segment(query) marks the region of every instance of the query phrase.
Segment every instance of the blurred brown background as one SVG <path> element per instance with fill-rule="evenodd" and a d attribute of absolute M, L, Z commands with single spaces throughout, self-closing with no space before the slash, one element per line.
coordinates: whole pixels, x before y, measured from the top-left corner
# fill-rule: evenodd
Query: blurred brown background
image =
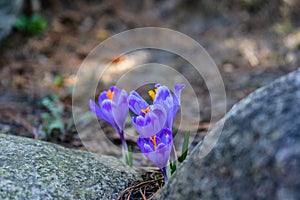
<path fill-rule="evenodd" d="M 76 1 L 66 0 L 62 1 L 54 0 L 18 0 L 10 2 L 6 1 L 0 2 L 1 27 L 7 27 L 1 29 L 0 66 L 0 133 L 13 134 L 51 141 L 72 148 L 84 149 L 73 124 L 68 125 L 72 117 L 71 106 L 71 96 L 77 70 L 84 59 L 94 47 L 104 40 L 115 34 L 133 28 L 147 26 L 154 26 L 170 28 L 184 33 L 198 41 L 208 52 L 218 66 L 225 84 L 227 95 L 227 106 L 228 110 L 235 103 L 256 89 L 299 67 L 300 57 L 300 2 L 296 0 L 221 0 L 185 0 L 154 0 L 140 1 L 102 0 Z M 195 76 L 193 70 L 178 61 L 178 70 L 188 78 L 198 94 L 203 96 L 202 119 L 199 129 L 205 130 L 209 123 L 209 104 L 205 87 L 202 80 Z M 50 128 L 51 121 L 56 120 L 50 108 L 42 102 L 46 99 L 51 101 L 51 105 L 60 109 L 58 118 L 64 129 Z M 177 62 L 177 58 L 163 53 L 153 54 L 152 60 Z M 113 60 L 116 67 L 129 60 L 139 59 L 135 56 L 119 58 L 117 54 L 115 58 L 106 58 Z M 99 91 L 103 90 L 111 83 L 103 81 L 99 86 Z M 112 141 L 119 143 L 117 136 L 110 136 Z M 7 21 L 3 16 L 9 16 Z M 14 22 L 8 23 L 12 18 Z"/>

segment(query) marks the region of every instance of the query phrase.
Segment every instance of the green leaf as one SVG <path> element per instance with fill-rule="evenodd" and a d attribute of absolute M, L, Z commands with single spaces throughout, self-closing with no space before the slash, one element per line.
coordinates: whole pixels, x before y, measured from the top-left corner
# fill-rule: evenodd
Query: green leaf
<path fill-rule="evenodd" d="M 122 149 L 122 153 L 125 164 L 130 165 L 128 166 L 132 166 L 132 150 L 133 152 L 131 145 L 130 147 L 129 145 L 128 150 L 127 152 L 123 147 Z"/>
<path fill-rule="evenodd" d="M 42 99 L 42 103 L 50 112 L 55 118 L 61 118 L 61 117 L 63 110 L 61 105 L 60 107 L 58 100 L 57 101 L 54 97 L 54 100 L 50 100 L 52 99 L 46 97 Z"/>
<path fill-rule="evenodd" d="M 171 175 L 176 171 L 177 165 L 174 163 L 169 164 L 171 165 Z"/>
<path fill-rule="evenodd" d="M 62 74 L 58 73 L 60 74 L 58 74 L 55 76 L 53 84 L 57 87 L 62 87 L 64 82 L 64 78 Z"/>
<path fill-rule="evenodd" d="M 26 30 L 26 26 L 28 22 L 28 18 L 24 15 L 23 15 L 19 17 L 15 20 L 14 25 L 15 28 L 21 31 L 25 31 Z"/>
<path fill-rule="evenodd" d="M 171 177 L 171 173 L 172 175 L 171 170 L 172 172 L 171 168 L 171 164 L 167 164 L 166 168 L 167 176 L 167 177 Z"/>
<path fill-rule="evenodd" d="M 45 29 L 47 25 L 47 23 L 45 19 L 39 15 L 38 14 L 34 14 L 31 16 L 21 15 L 20 17 L 15 20 L 14 27 L 19 30 L 28 34 L 33 35 L 40 35 Z"/>
<path fill-rule="evenodd" d="M 179 162 L 183 162 L 186 158 L 188 153 L 188 147 L 189 143 L 190 131 L 185 135 L 183 144 L 182 149 L 182 153 L 180 157 L 178 159 Z"/>
<path fill-rule="evenodd" d="M 132 153 L 133 151 L 132 146 L 129 146 L 128 148 L 127 161 L 127 165 L 132 166 Z"/>
<path fill-rule="evenodd" d="M 190 132 L 190 131 L 185 135 L 182 149 L 182 154 L 187 153 L 188 149 L 189 142 Z"/>
<path fill-rule="evenodd" d="M 64 125 L 61 120 L 55 120 L 51 121 L 51 122 L 48 127 L 48 132 L 50 132 L 55 129 L 58 129 L 62 132 L 64 132 Z"/>
<path fill-rule="evenodd" d="M 50 115 L 47 113 L 42 113 L 41 115 L 44 121 L 47 121 L 45 122 L 49 124 L 50 123 L 52 119 Z"/>

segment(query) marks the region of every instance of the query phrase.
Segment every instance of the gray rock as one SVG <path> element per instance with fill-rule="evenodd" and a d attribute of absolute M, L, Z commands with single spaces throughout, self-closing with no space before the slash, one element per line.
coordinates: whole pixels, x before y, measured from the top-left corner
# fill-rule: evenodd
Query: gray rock
<path fill-rule="evenodd" d="M 68 149 L 52 144 L 36 140 L 25 138 L 0 134 L 0 199 L 93 199 L 114 199 L 133 181 L 137 179 L 137 174 L 133 169 L 126 166 L 115 158 L 102 155 L 101 156 L 82 151 Z"/>
<path fill-rule="evenodd" d="M 10 33 L 12 27 L 17 15 L 19 11 L 22 6 L 22 0 L 0 0 L 0 41 Z"/>
<path fill-rule="evenodd" d="M 205 153 L 204 145 L 208 144 L 211 138 L 218 137 L 218 133 L 221 129 L 222 120 L 218 123 L 209 133 L 208 139 L 204 141 L 196 147 L 184 164 L 180 167 L 156 199 L 286 199 L 300 199 L 300 69 L 292 73 L 279 79 L 267 86 L 257 90 L 232 108 L 224 118 L 225 124 L 218 141 L 215 147 L 202 160 L 199 155 Z"/>

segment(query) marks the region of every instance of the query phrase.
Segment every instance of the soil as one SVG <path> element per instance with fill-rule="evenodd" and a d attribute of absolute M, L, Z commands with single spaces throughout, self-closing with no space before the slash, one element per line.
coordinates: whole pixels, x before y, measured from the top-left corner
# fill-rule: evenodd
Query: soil
<path fill-rule="evenodd" d="M 204 1 L 200 3 L 196 1 L 176 1 L 172 3 L 168 1 L 156 0 L 141 2 L 115 0 L 111 1 L 67 1 L 43 1 L 39 13 L 48 20 L 46 29 L 40 36 L 31 36 L 19 31 L 14 30 L 8 38 L 1 42 L 0 55 L 0 132 L 49 141 L 70 148 L 85 150 L 91 150 L 90 143 L 101 144 L 102 137 L 93 137 L 83 145 L 74 125 L 63 130 L 55 129 L 49 132 L 49 125 L 44 116 L 47 112 L 51 117 L 51 111 L 42 103 L 45 98 L 58 99 L 52 103 L 61 109 L 60 119 L 66 127 L 72 117 L 72 90 L 76 77 L 76 73 L 84 59 L 100 42 L 120 32 L 137 27 L 148 26 L 167 27 L 184 33 L 196 40 L 206 49 L 217 65 L 224 81 L 227 95 L 227 109 L 231 108 L 235 103 L 253 91 L 294 70 L 300 65 L 300 35 L 299 20 L 292 1 L 278 1 L 272 5 L 259 1 L 241 1 L 234 6 L 230 0 L 224 2 L 215 7 L 214 2 Z M 183 67 L 178 59 L 165 53 L 154 52 L 151 59 L 161 61 L 168 60 L 176 65 L 178 70 L 186 76 L 197 93 L 201 98 L 201 119 L 199 127 L 190 127 L 196 134 L 192 142 L 191 148 L 204 136 L 210 124 L 216 121 L 210 121 L 210 107 L 209 96 L 204 84 L 194 74 L 192 69 Z M 118 136 L 108 124 L 101 122 L 107 137 L 116 145 L 121 145 Z M 92 151 L 120 157 L 121 151 L 110 151 L 109 145 L 97 145 Z M 124 58 L 110 58 L 118 65 L 127 60 L 139 58 L 129 56 Z M 108 79 L 99 84 L 98 91 L 102 91 L 112 84 Z M 138 158 L 134 164 L 144 166 L 147 161 L 143 158 Z M 134 137 L 128 136 L 128 142 L 137 151 Z M 278 15 L 273 16 L 274 11 L 278 11 Z M 128 127 L 128 132 L 133 132 L 132 128 Z M 253 2 L 250 6 L 244 2 Z M 140 89 L 141 93 L 147 89 Z"/>

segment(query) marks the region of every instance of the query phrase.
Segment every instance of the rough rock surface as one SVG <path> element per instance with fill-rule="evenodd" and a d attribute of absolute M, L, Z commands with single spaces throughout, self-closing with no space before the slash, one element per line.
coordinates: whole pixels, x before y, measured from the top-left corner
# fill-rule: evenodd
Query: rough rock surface
<path fill-rule="evenodd" d="M 0 41 L 10 33 L 12 27 L 16 17 L 22 5 L 23 0 L 0 0 Z"/>
<path fill-rule="evenodd" d="M 217 137 L 221 121 L 210 131 L 209 137 L 196 147 L 185 164 L 181 166 L 156 199 L 290 199 L 300 199 L 300 69 L 279 79 L 267 86 L 259 89 L 233 107 L 224 118 L 225 124 L 218 141 L 216 145 L 208 155 L 201 159 L 199 155 L 205 151 L 204 145 L 209 143 L 212 138 Z"/>
<path fill-rule="evenodd" d="M 96 155 L 86 152 L 68 149 L 52 144 L 26 138 L 0 134 L 0 199 L 93 199 L 115 199 L 121 191 L 125 189 L 131 182 L 137 179 L 137 175 L 134 170 L 126 166 L 115 158 L 102 155 Z"/>

